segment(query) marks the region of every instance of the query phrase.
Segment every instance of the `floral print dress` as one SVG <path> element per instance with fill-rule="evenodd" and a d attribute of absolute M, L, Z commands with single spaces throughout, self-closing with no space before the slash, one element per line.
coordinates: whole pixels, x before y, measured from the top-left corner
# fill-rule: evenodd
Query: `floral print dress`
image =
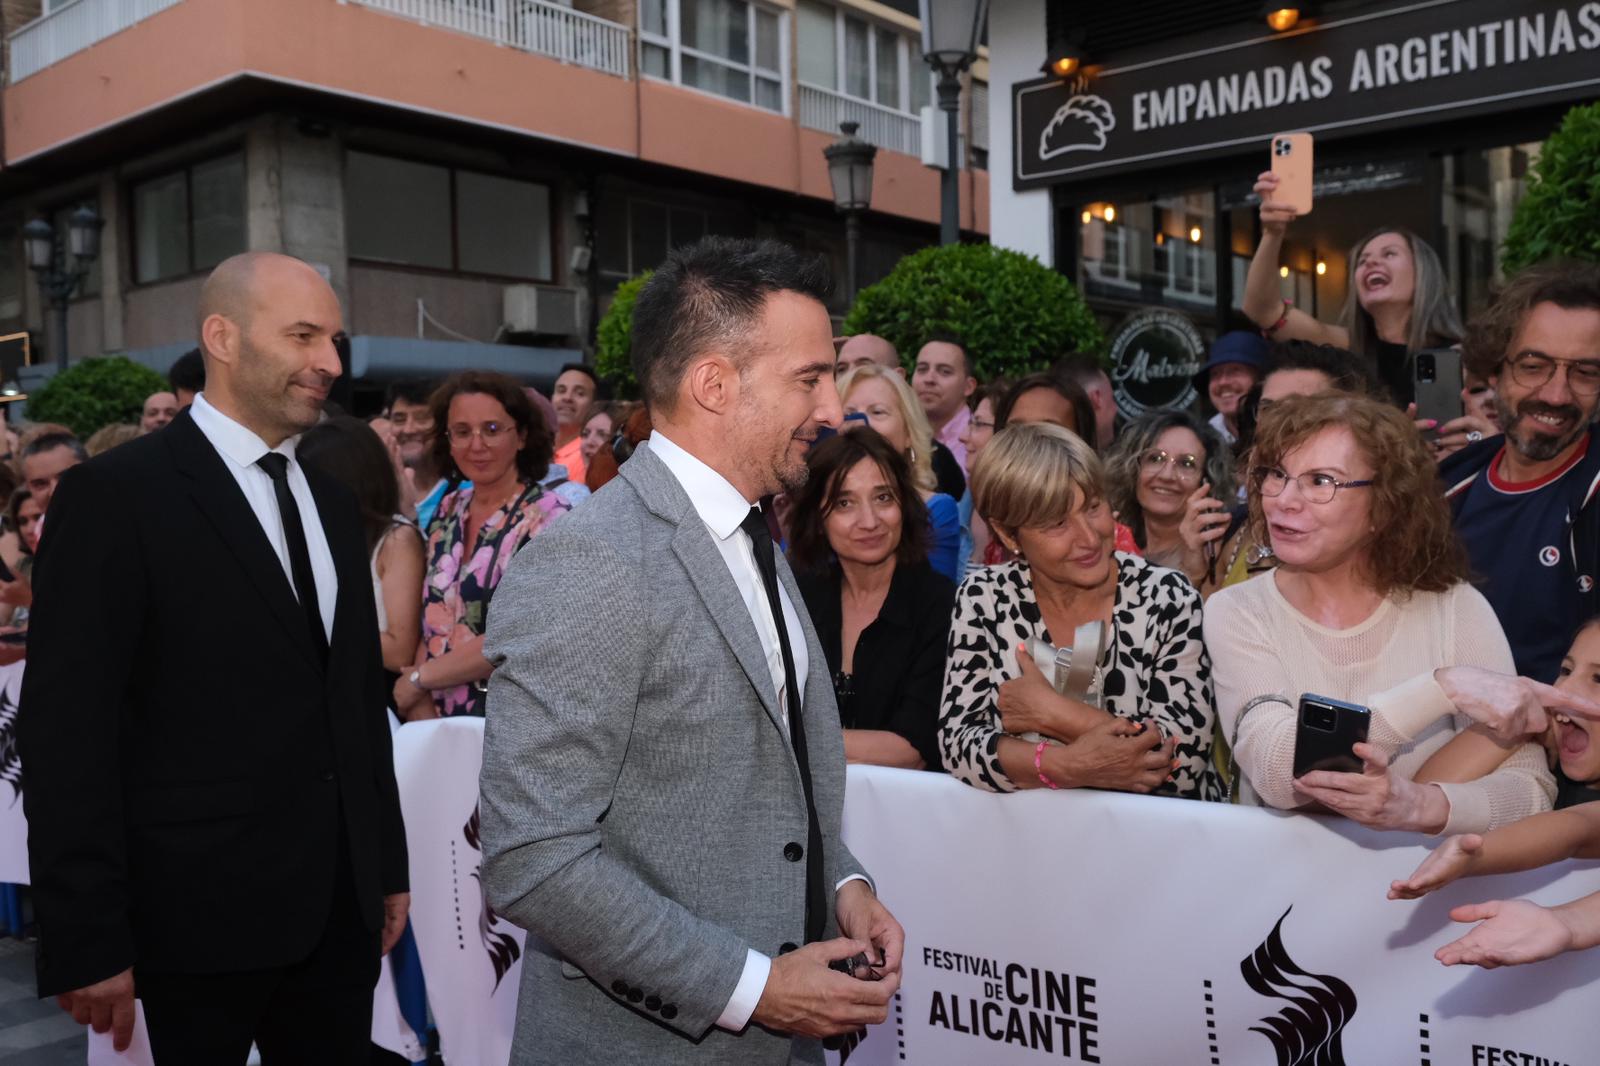
<path fill-rule="evenodd" d="M 428 538 L 426 576 L 423 591 L 422 639 L 428 661 L 442 656 L 455 647 L 484 633 L 490 599 L 512 557 L 527 541 L 570 507 L 565 501 L 534 483 L 488 518 L 475 541 L 470 559 L 463 559 L 473 487 L 468 483 L 441 499 Z M 484 714 L 485 690 L 481 684 L 470 683 L 432 692 L 441 716 Z"/>

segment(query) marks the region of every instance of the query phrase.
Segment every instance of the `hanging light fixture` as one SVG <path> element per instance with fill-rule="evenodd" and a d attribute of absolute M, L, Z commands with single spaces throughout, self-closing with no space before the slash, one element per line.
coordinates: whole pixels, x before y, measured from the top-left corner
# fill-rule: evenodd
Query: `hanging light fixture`
<path fill-rule="evenodd" d="M 1265 0 L 1260 13 L 1271 29 L 1279 33 L 1286 32 L 1296 26 L 1300 20 L 1302 13 L 1301 7 L 1297 4 L 1286 3 L 1285 0 Z"/>

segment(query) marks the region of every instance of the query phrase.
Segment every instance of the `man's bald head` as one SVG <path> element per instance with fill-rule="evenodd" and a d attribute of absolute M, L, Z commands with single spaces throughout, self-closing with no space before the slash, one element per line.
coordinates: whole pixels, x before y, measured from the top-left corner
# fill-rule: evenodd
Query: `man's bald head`
<path fill-rule="evenodd" d="M 873 365 L 897 372 L 904 378 L 904 370 L 895 347 L 887 340 L 874 334 L 858 334 L 847 339 L 841 348 L 836 366 L 836 374 L 841 375 L 860 366 Z"/>
<path fill-rule="evenodd" d="M 201 347 L 206 363 L 205 399 L 258 433 L 271 446 L 317 423 L 331 383 L 342 371 L 337 339 L 343 335 L 342 311 L 331 287 L 315 269 L 298 259 L 274 253 L 252 252 L 228 258 L 215 269 L 202 288 L 199 310 Z"/>

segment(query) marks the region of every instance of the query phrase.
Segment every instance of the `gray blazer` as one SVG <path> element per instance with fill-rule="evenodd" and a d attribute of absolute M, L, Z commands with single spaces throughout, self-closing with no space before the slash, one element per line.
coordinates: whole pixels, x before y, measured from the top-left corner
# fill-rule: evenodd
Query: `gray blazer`
<path fill-rule="evenodd" d="M 492 907 L 533 934 L 523 966 L 513 1064 L 720 1063 L 736 1066 L 822 1061 L 820 1045 L 749 1026 L 737 1035 L 714 1027 L 744 968 L 748 948 L 774 956 L 803 940 L 806 864 L 786 858 L 785 847 L 808 839 L 803 787 L 758 635 L 723 557 L 679 482 L 645 443 L 599 493 L 536 537 L 509 565 L 493 599 L 484 653 L 497 665 L 490 683 L 481 785 L 484 884 Z M 839 840 L 845 767 L 839 718 L 824 656 L 791 573 L 781 560 L 778 572 L 802 621 L 811 664 L 802 703 L 828 886 L 862 870 Z"/>

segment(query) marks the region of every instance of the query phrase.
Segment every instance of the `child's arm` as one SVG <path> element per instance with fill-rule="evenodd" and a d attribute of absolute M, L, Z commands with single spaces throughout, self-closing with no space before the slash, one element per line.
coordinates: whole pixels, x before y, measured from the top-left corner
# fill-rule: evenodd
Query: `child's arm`
<path fill-rule="evenodd" d="M 1493 901 L 1456 907 L 1449 913 L 1454 922 L 1482 922 L 1463 937 L 1437 950 L 1435 957 L 1445 965 L 1470 964 L 1487 968 L 1528 963 L 1550 958 L 1565 951 L 1589 949 L 1600 943 L 1600 892 L 1554 908 L 1545 908 L 1525 900 Z"/>
<path fill-rule="evenodd" d="M 1521 747 L 1523 738 L 1504 746 L 1477 728 L 1469 728 L 1457 734 L 1428 758 L 1412 779 L 1419 783 L 1463 783 L 1477 780 L 1498 769 L 1507 758 Z"/>
<path fill-rule="evenodd" d="M 1408 879 L 1392 882 L 1388 895 L 1390 899 L 1416 899 L 1463 876 L 1522 871 L 1570 858 L 1600 858 L 1600 803 L 1592 803 L 1558 811 L 1546 812 L 1500 828 L 1485 835 L 1467 834 L 1451 837 L 1436 848 Z"/>

